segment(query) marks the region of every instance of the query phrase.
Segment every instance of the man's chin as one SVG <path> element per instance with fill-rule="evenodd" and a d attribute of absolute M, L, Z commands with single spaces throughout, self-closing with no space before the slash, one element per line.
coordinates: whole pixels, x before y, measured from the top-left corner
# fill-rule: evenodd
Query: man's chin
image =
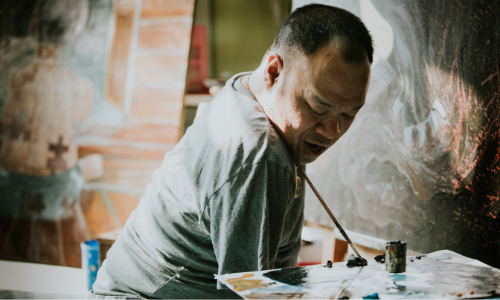
<path fill-rule="evenodd" d="M 314 157 L 302 155 L 303 156 L 299 156 L 299 158 L 297 160 L 298 163 L 302 165 L 308 164 L 313 162 L 320 156 L 314 156 Z"/>
<path fill-rule="evenodd" d="M 296 153 L 299 154 L 295 156 L 298 163 L 304 165 L 304 164 L 308 164 L 313 162 L 327 150 L 327 148 L 323 147 L 321 147 L 318 152 L 318 150 L 315 151 L 311 149 L 306 147 L 303 152 Z"/>

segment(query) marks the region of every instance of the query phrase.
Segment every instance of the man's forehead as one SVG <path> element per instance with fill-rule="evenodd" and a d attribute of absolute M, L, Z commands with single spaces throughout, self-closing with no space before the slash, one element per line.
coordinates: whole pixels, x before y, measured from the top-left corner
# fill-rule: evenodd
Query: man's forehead
<path fill-rule="evenodd" d="M 357 97 L 347 99 L 337 94 L 333 93 L 329 93 L 328 96 L 322 96 L 322 94 L 316 90 L 311 89 L 311 94 L 312 94 L 311 98 L 315 101 L 327 107 L 332 108 L 336 110 L 347 110 L 345 111 L 355 110 L 361 108 L 364 104 L 365 99 L 364 94 L 361 94 Z"/>
<path fill-rule="evenodd" d="M 333 61 L 324 60 L 319 64 L 314 64 L 310 70 L 309 74 L 311 79 L 310 83 L 318 95 L 325 100 L 342 100 L 350 102 L 360 100 L 356 98 L 363 98 L 366 93 L 370 76 L 370 68 L 369 63 L 365 64 L 347 64 L 341 57 L 340 60 L 336 59 Z M 329 56 L 337 55 L 339 53 L 333 53 Z"/>

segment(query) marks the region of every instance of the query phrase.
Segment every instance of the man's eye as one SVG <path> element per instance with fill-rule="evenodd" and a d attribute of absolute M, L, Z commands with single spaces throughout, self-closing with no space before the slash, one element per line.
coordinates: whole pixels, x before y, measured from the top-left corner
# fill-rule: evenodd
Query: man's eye
<path fill-rule="evenodd" d="M 316 115 L 321 116 L 326 114 L 326 112 L 322 113 L 320 113 L 314 110 L 309 103 L 307 103 L 309 107 L 310 110 Z"/>
<path fill-rule="evenodd" d="M 354 117 L 355 116 L 351 116 L 345 113 L 342 113 L 343 116 L 349 119 L 353 119 Z"/>
<path fill-rule="evenodd" d="M 327 112 L 321 113 L 319 113 L 312 109 L 312 110 L 316 115 L 321 116 L 325 115 L 326 113 Z"/>

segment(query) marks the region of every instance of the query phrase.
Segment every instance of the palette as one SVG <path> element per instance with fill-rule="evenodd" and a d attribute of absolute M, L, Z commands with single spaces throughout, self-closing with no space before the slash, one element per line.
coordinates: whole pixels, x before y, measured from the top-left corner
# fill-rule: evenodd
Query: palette
<path fill-rule="evenodd" d="M 373 259 L 369 260 L 367 266 L 349 268 L 344 263 L 334 263 L 330 268 L 325 265 L 319 265 L 273 270 L 216 275 L 216 278 L 245 299 L 336 299 L 343 296 L 352 299 L 361 299 L 370 295 L 382 299 L 420 298 L 425 299 L 450 299 L 483 298 L 493 296 L 492 291 L 500 292 L 500 270 L 448 250 L 444 250 L 418 257 L 407 257 L 407 267 L 406 272 L 397 274 L 388 273 L 385 269 L 385 265 L 378 263 Z M 496 298 L 500 299 L 497 293 Z"/>

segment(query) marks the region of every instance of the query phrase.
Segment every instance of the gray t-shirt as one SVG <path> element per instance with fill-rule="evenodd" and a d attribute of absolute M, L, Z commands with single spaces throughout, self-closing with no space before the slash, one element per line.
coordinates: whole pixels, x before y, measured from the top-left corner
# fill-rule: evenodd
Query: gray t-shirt
<path fill-rule="evenodd" d="M 154 172 L 154 176 L 137 208 L 130 216 L 118 238 L 109 251 L 93 287 L 93 296 L 103 295 L 137 297 L 174 298 L 239 298 L 236 294 L 217 283 L 214 274 L 221 274 L 297 266 L 297 256 L 300 249 L 304 202 L 302 197 L 295 199 L 296 171 L 290 154 L 282 140 L 267 118 L 262 108 L 240 81 L 243 74 L 238 74 L 229 80 L 221 91 L 196 119 L 173 151 L 167 153 L 160 168 Z"/>

